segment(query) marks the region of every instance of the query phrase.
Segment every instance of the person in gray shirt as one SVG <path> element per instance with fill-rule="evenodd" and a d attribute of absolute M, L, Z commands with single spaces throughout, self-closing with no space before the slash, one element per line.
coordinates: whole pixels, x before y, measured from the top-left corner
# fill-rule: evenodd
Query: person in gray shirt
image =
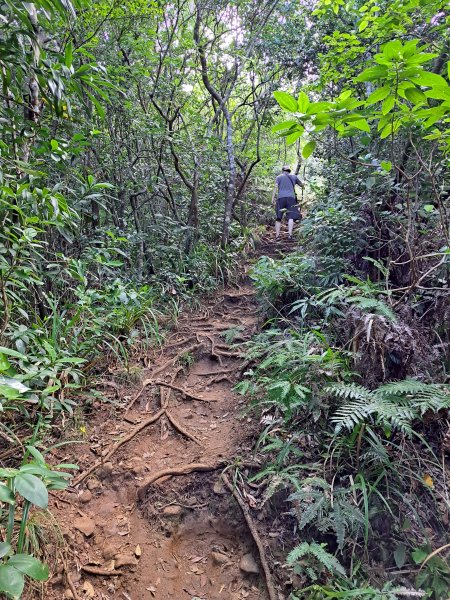
<path fill-rule="evenodd" d="M 303 183 L 296 175 L 291 174 L 291 168 L 286 164 L 282 169 L 282 173 L 277 176 L 272 199 L 276 212 L 276 224 L 275 222 L 276 237 L 278 240 L 281 230 L 282 215 L 286 215 L 288 222 L 288 233 L 289 239 L 292 239 L 294 221 L 299 221 L 301 217 L 295 191 L 295 186 L 305 187 Z"/>

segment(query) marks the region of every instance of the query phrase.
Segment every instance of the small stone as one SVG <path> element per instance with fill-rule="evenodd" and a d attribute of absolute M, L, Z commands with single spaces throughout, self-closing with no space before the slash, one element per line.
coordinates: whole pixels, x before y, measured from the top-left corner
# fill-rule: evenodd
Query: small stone
<path fill-rule="evenodd" d="M 81 579 L 81 572 L 79 571 L 72 571 L 70 574 L 71 579 L 73 583 L 78 583 Z"/>
<path fill-rule="evenodd" d="M 226 491 L 221 481 L 219 480 L 217 480 L 214 484 L 213 488 L 213 492 L 218 495 L 225 495 L 226 493 Z"/>
<path fill-rule="evenodd" d="M 105 560 L 111 560 L 119 552 L 120 548 L 118 548 L 115 544 L 111 543 L 106 543 L 102 551 L 102 555 Z"/>
<path fill-rule="evenodd" d="M 259 574 L 259 567 L 251 553 L 243 555 L 240 561 L 239 567 L 243 572 L 251 574 Z"/>
<path fill-rule="evenodd" d="M 82 492 L 82 493 L 79 497 L 79 501 L 84 504 L 85 504 L 91 501 L 93 496 L 90 490 L 86 490 Z"/>
<path fill-rule="evenodd" d="M 95 524 L 93 520 L 88 517 L 79 517 L 74 520 L 73 524 L 74 528 L 81 532 L 87 537 L 89 537 L 93 535 L 95 528 Z"/>
<path fill-rule="evenodd" d="M 219 552 L 211 552 L 210 556 L 213 562 L 218 565 L 223 565 L 229 563 L 229 557 Z"/>
<path fill-rule="evenodd" d="M 94 479 L 90 479 L 87 483 L 87 486 L 88 490 L 92 491 L 99 488 L 101 484 L 100 483 L 98 480 Z"/>
<path fill-rule="evenodd" d="M 117 569 L 124 566 L 135 566 L 139 563 L 138 562 L 134 556 L 129 554 L 117 554 L 115 558 L 115 568 Z"/>
<path fill-rule="evenodd" d="M 112 462 L 106 462 L 98 471 L 99 476 L 102 478 L 107 478 L 111 476 L 113 472 L 114 467 Z"/>
<path fill-rule="evenodd" d="M 163 514 L 167 516 L 180 516 L 183 510 L 181 506 L 177 505 L 169 505 L 171 506 L 166 506 L 163 510 Z"/>

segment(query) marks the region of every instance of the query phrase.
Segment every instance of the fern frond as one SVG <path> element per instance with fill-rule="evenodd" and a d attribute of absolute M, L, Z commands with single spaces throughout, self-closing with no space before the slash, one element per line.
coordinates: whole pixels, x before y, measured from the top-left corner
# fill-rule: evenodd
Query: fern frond
<path fill-rule="evenodd" d="M 304 542 L 294 548 L 288 555 L 286 561 L 288 565 L 292 565 L 305 555 L 310 551 L 310 546 L 308 542 Z"/>
<path fill-rule="evenodd" d="M 320 563 L 327 569 L 332 573 L 338 573 L 345 576 L 345 569 L 337 559 L 330 553 L 326 551 L 323 544 L 318 544 L 314 542 L 309 545 L 309 553 L 315 556 Z"/>
<path fill-rule="evenodd" d="M 299 528 L 302 529 L 308 525 L 311 521 L 318 517 L 320 518 L 322 509 L 325 507 L 326 499 L 323 495 L 318 501 L 310 505 L 306 511 L 302 512 L 301 517 L 299 523 Z"/>
<path fill-rule="evenodd" d="M 396 316 L 394 312 L 382 301 L 377 299 L 360 296 L 354 296 L 347 299 L 347 302 L 355 305 L 361 310 L 368 313 L 373 314 L 379 315 L 388 319 L 393 322 L 396 322 Z"/>
<path fill-rule="evenodd" d="M 345 399 L 364 400 L 368 400 L 371 394 L 369 390 L 360 385 L 353 383 L 346 384 L 344 383 L 338 383 L 329 385 L 325 389 L 325 391 L 330 393 L 339 398 Z"/>
<path fill-rule="evenodd" d="M 345 517 L 342 510 L 342 507 L 339 501 L 334 502 L 333 515 L 334 527 L 339 550 L 343 549 L 345 541 L 345 537 L 347 525 Z"/>
<path fill-rule="evenodd" d="M 377 397 L 384 397 L 390 394 L 399 395 L 416 394 L 426 392 L 431 387 L 439 389 L 442 386 L 428 384 L 412 379 L 406 379 L 404 380 L 388 383 L 381 386 L 374 391 L 374 395 Z"/>
<path fill-rule="evenodd" d="M 330 421 L 334 423 L 336 432 L 337 434 L 343 427 L 351 431 L 357 425 L 365 421 L 371 415 L 375 412 L 375 409 L 373 403 L 369 402 L 365 399 L 359 399 L 348 403 L 338 408 Z"/>

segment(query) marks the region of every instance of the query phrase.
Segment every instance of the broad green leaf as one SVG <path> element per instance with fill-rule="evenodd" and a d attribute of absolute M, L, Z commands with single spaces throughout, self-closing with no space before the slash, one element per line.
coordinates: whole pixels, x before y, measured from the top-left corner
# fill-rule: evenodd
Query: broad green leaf
<path fill-rule="evenodd" d="M 13 378 L 7 377 L 0 375 L 0 388 L 9 388 L 21 394 L 26 392 L 30 390 L 30 389 L 19 381 Z"/>
<path fill-rule="evenodd" d="M 370 132 L 370 127 L 366 119 L 358 119 L 360 120 L 353 121 L 349 123 L 349 125 L 358 129 L 366 132 Z"/>
<path fill-rule="evenodd" d="M 414 39 L 405 43 L 402 52 L 403 57 L 407 59 L 408 58 L 417 52 L 417 45 L 420 41 L 420 39 Z"/>
<path fill-rule="evenodd" d="M 289 145 L 293 143 L 299 138 L 302 136 L 303 132 L 304 131 L 294 131 L 294 132 L 286 136 L 286 143 Z"/>
<path fill-rule="evenodd" d="M 73 58 L 73 46 L 71 41 L 69 41 L 66 46 L 65 51 L 65 64 L 68 68 L 72 66 Z"/>
<path fill-rule="evenodd" d="M 359 32 L 363 32 L 368 26 L 369 25 L 369 21 L 366 19 L 364 19 L 360 22 L 359 27 Z"/>
<path fill-rule="evenodd" d="M 2 558 L 8 554 L 11 550 L 11 548 L 12 548 L 10 544 L 6 542 L 0 542 L 0 558 Z"/>
<path fill-rule="evenodd" d="M 387 114 L 391 111 L 394 106 L 395 102 L 395 97 L 391 95 L 386 98 L 383 103 L 382 106 L 381 110 L 383 115 Z"/>
<path fill-rule="evenodd" d="M 4 354 L 2 353 L 0 353 L 0 372 L 4 372 L 8 371 L 11 366 L 11 365 Z"/>
<path fill-rule="evenodd" d="M 44 465 L 45 467 L 45 460 L 44 456 L 34 446 L 28 445 L 25 447 L 36 460 L 40 465 Z"/>
<path fill-rule="evenodd" d="M 32 474 L 28 473 L 19 473 L 15 479 L 15 490 L 19 493 L 33 504 L 42 508 L 47 508 L 48 504 L 48 492 L 43 482 L 39 478 Z"/>
<path fill-rule="evenodd" d="M 15 504 L 15 498 L 14 494 L 10 488 L 4 484 L 5 483 L 0 482 L 0 502 L 11 504 Z"/>
<path fill-rule="evenodd" d="M 413 560 L 416 564 L 419 564 L 423 562 L 427 557 L 429 553 L 423 549 L 421 548 L 416 548 L 411 554 L 411 556 Z"/>
<path fill-rule="evenodd" d="M 430 204 L 427 204 L 423 206 L 424 211 L 428 213 L 429 213 L 433 212 L 435 208 L 434 205 Z"/>
<path fill-rule="evenodd" d="M 450 87 L 448 86 L 435 86 L 430 90 L 426 91 L 425 95 L 430 98 L 437 99 L 441 99 L 446 101 L 450 101 Z"/>
<path fill-rule="evenodd" d="M 448 87 L 447 83 L 444 78 L 437 74 L 425 71 L 423 71 L 409 79 L 416 84 L 423 86 L 427 86 L 431 87 L 438 86 Z"/>
<path fill-rule="evenodd" d="M 302 151 L 302 155 L 304 159 L 307 159 L 313 152 L 316 146 L 316 142 L 312 140 L 308 142 L 305 146 Z"/>
<path fill-rule="evenodd" d="M 394 552 L 394 558 L 397 568 L 400 569 L 403 567 L 406 561 L 406 549 L 404 545 L 399 545 Z"/>
<path fill-rule="evenodd" d="M 371 105 L 383 100 L 389 95 L 391 89 L 390 86 L 384 86 L 380 88 L 379 88 L 373 92 L 372 93 L 368 98 L 366 102 L 367 105 Z"/>
<path fill-rule="evenodd" d="M 298 107 L 296 99 L 291 95 L 285 92 L 281 91 L 275 91 L 273 94 L 280 107 L 289 112 L 298 112 Z"/>
<path fill-rule="evenodd" d="M 333 103 L 327 102 L 314 102 L 309 105 L 307 110 L 307 114 L 312 114 L 313 115 L 327 111 L 331 108 L 332 104 Z"/>
<path fill-rule="evenodd" d="M 4 564 L 0 564 L 0 592 L 4 592 L 11 595 L 15 599 L 20 598 L 24 588 L 24 576 L 18 571 L 14 568 L 10 566 Z"/>
<path fill-rule="evenodd" d="M 416 88 L 409 88 L 405 90 L 405 94 L 406 98 L 416 105 L 427 103 L 427 98 L 424 93 L 420 90 Z"/>
<path fill-rule="evenodd" d="M 392 123 L 388 123 L 383 129 L 380 135 L 380 138 L 383 139 L 387 138 L 390 134 L 391 135 L 393 130 Z"/>
<path fill-rule="evenodd" d="M 306 113 L 310 103 L 308 96 L 303 92 L 301 92 L 298 99 L 298 111 L 301 113 Z"/>
<path fill-rule="evenodd" d="M 47 581 L 49 574 L 48 566 L 44 564 L 33 556 L 26 554 L 15 554 L 9 559 L 7 564 L 13 567 L 22 573 L 38 581 Z"/>
<path fill-rule="evenodd" d="M 389 42 L 385 44 L 382 50 L 384 56 L 389 59 L 395 58 L 399 57 L 402 49 L 402 44 L 399 40 L 395 40 Z"/>
<path fill-rule="evenodd" d="M 27 361 L 27 357 L 23 354 L 14 350 L 4 347 L 0 346 L 0 353 L 4 354 L 8 356 L 11 356 L 15 358 L 19 358 Z"/>
<path fill-rule="evenodd" d="M 415 66 L 423 64 L 429 61 L 438 56 L 438 54 L 434 53 L 421 53 L 413 55 L 412 56 L 408 58 L 406 62 L 407 66 Z"/>
<path fill-rule="evenodd" d="M 288 120 L 290 121 L 285 121 L 274 126 L 271 128 L 272 133 L 276 133 L 276 132 L 291 128 L 297 125 L 297 121 L 293 120 Z"/>
<path fill-rule="evenodd" d="M 355 81 L 360 82 L 374 81 L 380 79 L 384 78 L 388 74 L 388 70 L 386 66 L 377 66 L 375 67 L 370 67 L 366 69 L 357 77 L 356 77 Z"/>
<path fill-rule="evenodd" d="M 382 161 L 381 164 L 382 169 L 387 172 L 390 172 L 392 168 L 392 162 L 390 161 Z"/>

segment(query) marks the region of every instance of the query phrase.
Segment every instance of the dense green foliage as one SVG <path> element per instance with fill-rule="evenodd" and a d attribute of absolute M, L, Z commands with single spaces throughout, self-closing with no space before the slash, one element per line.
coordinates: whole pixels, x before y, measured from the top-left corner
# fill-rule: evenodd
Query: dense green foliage
<path fill-rule="evenodd" d="M 444 523 L 450 509 L 445 478 L 445 451 L 448 447 L 449 255 L 450 72 L 448 3 L 436 0 L 325 0 L 206 2 L 114 2 L 75 0 L 0 1 L 0 456 L 17 464 L 0 474 L 0 531 L 7 535 L 0 545 L 0 590 L 19 598 L 26 575 L 42 581 L 47 575 L 25 533 L 30 505 L 44 507 L 47 489 L 63 489 L 69 476 L 46 465 L 44 448 L 50 436 L 60 435 L 60 419 L 89 404 L 85 385 L 112 360 L 128 365 L 163 340 L 165 331 L 186 303 L 236 277 L 246 251 L 258 237 L 260 225 L 269 222 L 272 178 L 282 163 L 296 161 L 295 171 L 307 178 L 307 213 L 300 230 L 301 249 L 278 261 L 263 256 L 251 273 L 271 323 L 248 348 L 253 367 L 238 388 L 258 405 L 265 428 L 258 447 L 268 455 L 267 467 L 257 476 L 267 487 L 266 501 L 282 488 L 302 539 L 286 558 L 294 597 L 395 597 L 400 588 L 415 586 L 434 598 L 448 597 L 450 573 L 444 554 L 429 555 L 449 541 Z M 397 578 L 389 573 L 405 567 L 412 575 Z M 414 564 L 422 565 L 414 579 Z"/>
<path fill-rule="evenodd" d="M 251 343 L 248 355 L 254 365 L 237 389 L 253 397 L 265 425 L 258 444 L 269 460 L 257 479 L 266 483 L 265 501 L 284 490 L 304 541 L 290 553 L 287 563 L 294 566 L 293 586 L 300 598 L 401 597 L 420 589 L 426 597 L 448 598 L 450 569 L 445 559 L 448 537 L 445 524 L 449 506 L 442 474 L 448 449 L 448 413 L 450 394 L 448 383 L 449 314 L 448 295 L 450 218 L 448 196 L 450 86 L 448 7 L 439 2 L 351 3 L 319 1 L 309 18 L 319 56 L 312 75 L 296 93 L 278 90 L 274 95 L 281 108 L 292 116 L 273 127 L 273 132 L 301 146 L 315 198 L 301 227 L 302 249 L 277 261 L 263 256 L 253 268 L 252 277 L 271 318 L 267 329 Z"/>

